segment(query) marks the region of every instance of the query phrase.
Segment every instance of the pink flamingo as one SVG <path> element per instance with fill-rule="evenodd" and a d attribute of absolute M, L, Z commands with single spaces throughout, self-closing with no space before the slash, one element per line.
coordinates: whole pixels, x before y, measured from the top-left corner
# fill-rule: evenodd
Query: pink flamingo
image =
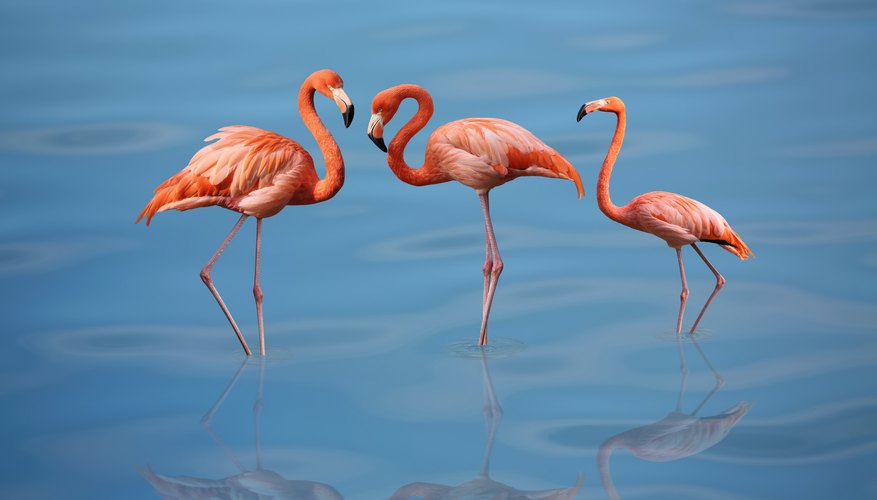
<path fill-rule="evenodd" d="M 216 300 L 232 327 L 246 354 L 250 355 L 251 351 L 232 316 L 214 285 L 210 273 L 215 262 L 249 216 L 256 216 L 256 246 L 254 290 L 259 332 L 260 354 L 265 356 L 265 347 L 262 308 L 263 294 L 260 285 L 260 244 L 262 219 L 276 214 L 288 205 L 305 205 L 329 200 L 340 190 L 344 181 L 344 162 L 337 143 L 318 117 L 314 105 L 314 93 L 319 92 L 335 101 L 342 113 L 345 127 L 349 127 L 354 115 L 354 106 L 343 89 L 342 78 L 332 70 L 319 70 L 305 79 L 298 96 L 298 106 L 304 123 L 316 139 L 326 162 L 326 178 L 318 178 L 311 155 L 298 143 L 281 135 L 250 126 L 225 126 L 204 141 L 217 140 L 198 151 L 184 169 L 158 186 L 152 199 L 140 213 L 135 223 L 145 216 L 147 226 L 156 213 L 171 209 L 184 210 L 208 206 L 220 206 L 242 214 L 229 234 L 202 270 L 200 276 Z"/>
<path fill-rule="evenodd" d="M 560 178 L 574 181 L 580 198 L 584 193 L 580 177 L 569 161 L 521 126 L 501 119 L 483 118 L 472 118 L 453 121 L 439 127 L 429 136 L 423 167 L 413 168 L 404 161 L 404 149 L 413 136 L 425 126 L 433 114 L 433 102 L 431 96 L 421 87 L 411 84 L 404 84 L 384 90 L 376 95 L 372 102 L 372 114 L 368 127 L 368 136 L 383 151 L 388 153 L 388 164 L 396 176 L 404 182 L 417 186 L 442 183 L 455 180 L 476 190 L 481 202 L 486 228 L 486 259 L 483 266 L 484 284 L 482 318 L 479 340 L 479 345 L 487 344 L 487 323 L 497 283 L 503 267 L 490 216 L 488 195 L 491 189 L 522 176 L 538 176 Z M 389 151 L 383 140 L 383 126 L 390 122 L 403 100 L 412 97 L 418 104 L 418 111 L 399 131 L 389 144 Z"/>
<path fill-rule="evenodd" d="M 754 254 L 718 212 L 695 200 L 670 192 L 649 192 L 636 197 L 626 205 L 620 207 L 613 204 L 609 194 L 610 175 L 623 142 L 626 123 L 625 104 L 618 97 L 608 97 L 583 104 L 578 113 L 577 122 L 593 111 L 613 112 L 617 117 L 617 126 L 606 157 L 599 174 L 597 189 L 598 204 L 602 212 L 615 221 L 637 230 L 653 234 L 665 240 L 670 247 L 676 249 L 682 284 L 680 307 L 676 329 L 677 334 L 681 332 L 682 320 L 688 295 L 688 288 L 684 270 L 681 250 L 684 245 L 691 245 L 715 276 L 716 285 L 690 330 L 693 333 L 710 303 L 726 281 L 707 259 L 695 243 L 700 241 L 715 243 L 744 260 Z"/>

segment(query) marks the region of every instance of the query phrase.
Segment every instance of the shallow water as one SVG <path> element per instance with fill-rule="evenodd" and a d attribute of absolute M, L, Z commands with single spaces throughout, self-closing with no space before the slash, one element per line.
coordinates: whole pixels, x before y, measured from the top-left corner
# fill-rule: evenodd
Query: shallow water
<path fill-rule="evenodd" d="M 422 482 L 450 498 L 488 498 L 520 491 L 551 490 L 578 498 L 604 498 L 613 487 L 622 498 L 677 499 L 876 498 L 877 336 L 875 161 L 877 154 L 874 48 L 876 9 L 867 2 L 732 2 L 717 6 L 680 1 L 627 4 L 443 2 L 429 7 L 401 2 L 306 5 L 272 1 L 202 5 L 162 1 L 138 4 L 98 1 L 65 5 L 39 1 L 0 5 L 3 74 L 0 80 L 0 180 L 0 290 L 6 343 L 0 353 L 1 467 L 0 498 L 196 498 L 207 489 L 220 499 L 248 490 L 300 499 L 307 490 L 359 500 L 426 493 Z M 324 66 L 338 70 L 359 112 L 346 131 L 334 105 L 322 98 L 316 106 L 344 150 L 348 183 L 334 199 L 318 206 L 289 208 L 263 225 L 263 272 L 268 358 L 247 360 L 197 274 L 237 218 L 221 208 L 159 215 L 149 229 L 132 223 L 154 186 L 178 170 L 218 126 L 243 123 L 281 132 L 317 151 L 295 111 L 295 93 L 307 74 Z M 495 116 L 517 121 L 569 157 L 583 175 L 587 196 L 576 201 L 572 183 L 536 178 L 518 180 L 492 192 L 492 211 L 505 266 L 493 309 L 490 350 L 477 351 L 484 241 L 478 200 L 470 190 L 453 184 L 416 188 L 397 181 L 365 134 L 371 96 L 382 89 L 405 81 L 424 85 L 436 100 L 433 126 L 465 116 Z M 610 222 L 595 207 L 594 180 L 615 123 L 609 114 L 573 120 L 582 102 L 610 95 L 626 99 L 629 133 L 611 187 L 617 203 L 649 190 L 671 190 L 702 200 L 724 214 L 758 255 L 745 263 L 711 245 L 704 250 L 728 280 L 691 342 L 675 343 L 679 287 L 675 254 L 660 241 Z M 257 342 L 251 290 L 254 225 L 250 221 L 218 262 L 213 277 L 252 345 Z M 685 324 L 689 326 L 714 283 L 708 271 L 689 250 L 685 258 L 692 292 Z M 409 145 L 409 163 L 422 162 L 425 133 Z M 386 130 L 391 137 L 415 107 L 407 103 Z"/>

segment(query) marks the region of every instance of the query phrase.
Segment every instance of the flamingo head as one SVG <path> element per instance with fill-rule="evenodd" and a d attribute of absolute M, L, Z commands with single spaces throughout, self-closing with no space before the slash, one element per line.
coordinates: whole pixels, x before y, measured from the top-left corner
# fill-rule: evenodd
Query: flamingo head
<path fill-rule="evenodd" d="M 387 152 L 388 150 L 383 138 L 383 122 L 382 111 L 378 110 L 377 112 L 372 114 L 371 118 L 368 125 L 367 132 L 368 136 L 377 147 L 384 152 Z"/>
<path fill-rule="evenodd" d="M 372 105 L 372 113 L 367 130 L 368 136 L 380 150 L 387 153 L 387 148 L 383 138 L 383 130 L 384 124 L 389 123 L 397 111 L 401 102 L 404 97 L 398 91 L 399 87 L 394 87 L 380 92 L 373 98 Z"/>
<path fill-rule="evenodd" d="M 625 107 L 624 102 L 619 98 L 613 96 L 588 102 L 582 105 L 577 115 L 577 121 L 579 121 L 586 115 L 594 111 L 612 112 L 617 113 L 624 111 Z"/>
<path fill-rule="evenodd" d="M 327 97 L 334 100 L 341 112 L 343 117 L 345 127 L 349 127 L 352 122 L 354 115 L 354 106 L 351 100 L 347 95 L 343 88 L 343 82 L 340 76 L 334 71 L 327 69 L 314 72 L 309 78 L 312 82 L 315 90 Z"/>

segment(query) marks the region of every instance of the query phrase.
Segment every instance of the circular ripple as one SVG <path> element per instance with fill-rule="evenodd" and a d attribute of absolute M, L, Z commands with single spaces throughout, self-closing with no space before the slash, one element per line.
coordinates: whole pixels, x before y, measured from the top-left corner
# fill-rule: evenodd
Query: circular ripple
<path fill-rule="evenodd" d="M 448 347 L 448 351 L 452 354 L 462 358 L 479 359 L 483 355 L 491 359 L 508 358 L 513 356 L 522 350 L 526 348 L 526 344 L 518 340 L 509 338 L 497 337 L 490 340 L 488 344 L 484 346 L 480 346 L 470 340 L 463 340 L 452 343 Z"/>
<path fill-rule="evenodd" d="M 158 149 L 174 142 L 183 135 L 184 129 L 173 125 L 150 123 L 110 123 L 106 124 L 76 125 L 19 131 L 12 131 L 0 134 L 0 149 L 31 153 L 55 155 L 92 155 L 117 154 Z"/>
<path fill-rule="evenodd" d="M 706 341 L 713 337 L 714 334 L 712 330 L 706 329 L 697 329 L 691 335 L 683 327 L 683 332 L 677 335 L 676 330 L 667 330 L 659 332 L 656 336 L 659 340 L 676 342 L 678 338 L 684 343 L 691 343 L 699 341 Z"/>

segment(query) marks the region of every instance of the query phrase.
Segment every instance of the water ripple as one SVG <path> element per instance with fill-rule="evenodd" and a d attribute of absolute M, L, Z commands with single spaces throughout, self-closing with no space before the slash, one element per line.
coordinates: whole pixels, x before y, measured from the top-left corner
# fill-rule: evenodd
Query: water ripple
<path fill-rule="evenodd" d="M 426 85 L 426 89 L 434 89 L 435 93 L 449 99 L 468 100 L 497 100 L 536 95 L 551 94 L 586 87 L 578 78 L 564 74 L 527 68 L 503 67 L 492 67 L 448 72 L 435 78 Z"/>
<path fill-rule="evenodd" d="M 742 14 L 764 17 L 844 17 L 877 14 L 877 5 L 868 0 L 811 0 L 802 1 L 746 2 L 734 4 L 727 7 L 729 11 Z"/>
<path fill-rule="evenodd" d="M 423 260 L 484 253 L 484 226 L 466 225 L 440 228 L 413 234 L 407 234 L 370 245 L 361 252 L 362 258 L 369 260 L 392 261 Z M 649 240 L 641 235 L 627 231 L 590 232 L 586 234 L 524 226 L 504 225 L 502 231 L 502 246 L 503 250 L 531 248 L 598 248 L 637 247 L 649 245 Z"/>
<path fill-rule="evenodd" d="M 109 254 L 120 252 L 132 247 L 131 243 L 123 240 L 107 239 L 94 239 L 86 241 L 67 241 L 33 242 L 24 241 L 4 243 L 0 243 L 0 275 L 32 274 L 52 271 L 79 263 L 86 260 Z"/>
<path fill-rule="evenodd" d="M 666 39 L 666 35 L 657 33 L 647 32 L 629 32 L 625 33 L 607 33 L 579 36 L 569 40 L 568 45 L 574 49 L 594 51 L 617 50 L 625 50 L 655 46 Z"/>
<path fill-rule="evenodd" d="M 118 122 L 114 123 L 62 126 L 28 130 L 8 131 L 0 133 L 0 149 L 29 153 L 56 155 L 105 155 L 120 154 L 161 149 L 175 142 L 185 135 L 185 129 L 175 125 L 155 123 Z"/>
<path fill-rule="evenodd" d="M 674 87 L 705 87 L 759 83 L 781 79 L 788 73 L 785 69 L 773 67 L 742 67 L 738 68 L 726 68 L 700 71 L 677 75 L 660 77 L 655 80 L 656 84 Z"/>
<path fill-rule="evenodd" d="M 482 356 L 493 359 L 507 358 L 512 357 L 527 347 L 524 342 L 515 339 L 500 337 L 492 337 L 488 345 L 481 346 L 472 340 L 463 340 L 452 343 L 448 346 L 448 351 L 458 357 L 472 359 L 481 359 Z"/>

